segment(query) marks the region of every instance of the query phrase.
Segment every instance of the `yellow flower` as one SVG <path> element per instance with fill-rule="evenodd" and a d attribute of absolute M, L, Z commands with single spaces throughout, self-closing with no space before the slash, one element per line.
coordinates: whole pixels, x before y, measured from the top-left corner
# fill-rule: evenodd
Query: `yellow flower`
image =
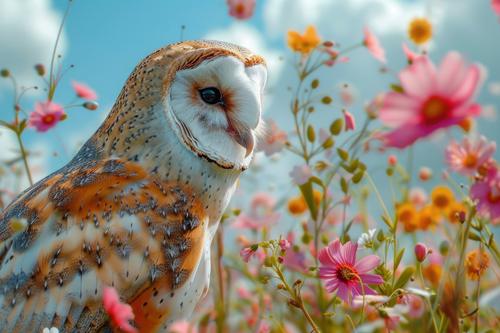
<path fill-rule="evenodd" d="M 441 186 L 436 186 L 433 190 L 431 194 L 431 198 L 432 206 L 439 210 L 439 212 L 446 213 L 450 207 L 453 202 L 455 202 L 453 193 L 448 187 L 440 185 Z"/>
<path fill-rule="evenodd" d="M 449 222 L 454 223 L 461 223 L 460 218 L 466 216 L 467 208 L 462 202 L 454 202 L 450 205 L 447 216 Z"/>
<path fill-rule="evenodd" d="M 299 52 L 305 55 L 309 54 L 312 50 L 320 44 L 321 40 L 317 33 L 315 26 L 309 25 L 306 29 L 305 33 L 302 35 L 296 31 L 288 31 L 288 46 L 294 51 Z"/>
<path fill-rule="evenodd" d="M 432 24 L 425 18 L 415 18 L 410 22 L 408 30 L 408 34 L 410 38 L 413 42 L 417 44 L 421 44 L 425 43 L 431 39 L 432 35 Z"/>
<path fill-rule="evenodd" d="M 424 207 L 418 212 L 417 222 L 419 229 L 424 230 L 426 230 L 430 228 L 428 227 L 433 227 L 438 223 L 440 219 L 440 215 L 438 210 L 434 207 L 432 205 L 428 205 Z"/>
<path fill-rule="evenodd" d="M 412 232 L 416 230 L 418 226 L 417 213 L 416 209 L 411 203 L 407 202 L 402 203 L 397 205 L 396 209 L 396 213 L 398 221 L 398 223 L 402 223 L 406 232 Z"/>
<path fill-rule="evenodd" d="M 472 280 L 478 280 L 485 272 L 489 266 L 489 257 L 485 251 L 481 249 L 477 249 L 468 253 L 465 262 L 465 266 L 468 278 Z"/>

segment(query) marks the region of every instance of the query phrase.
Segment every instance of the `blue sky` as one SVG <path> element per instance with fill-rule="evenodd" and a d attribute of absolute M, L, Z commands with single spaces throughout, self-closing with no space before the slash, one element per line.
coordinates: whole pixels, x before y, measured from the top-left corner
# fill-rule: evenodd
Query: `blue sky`
<path fill-rule="evenodd" d="M 131 70 L 143 57 L 158 48 L 180 39 L 181 26 L 185 24 L 184 39 L 195 39 L 208 37 L 235 41 L 269 57 L 271 82 L 268 88 L 265 116 L 276 119 L 283 128 L 290 128 L 291 121 L 287 108 L 289 98 L 286 87 L 295 81 L 289 63 L 291 56 L 284 43 L 287 29 L 303 30 L 307 24 L 314 24 L 325 39 L 331 39 L 343 45 L 350 45 L 361 41 L 363 27 L 368 26 L 376 32 L 386 49 L 390 66 L 395 72 L 405 64 L 400 45 L 406 39 L 406 26 L 411 18 L 426 15 L 434 22 L 435 38 L 430 47 L 431 56 L 437 63 L 448 50 L 459 50 L 471 61 L 483 63 L 488 69 L 489 77 L 479 99 L 484 105 L 500 106 L 500 97 L 488 93 L 488 83 L 500 81 L 500 22 L 490 8 L 488 0 L 399 0 L 268 0 L 257 0 L 256 14 L 248 21 L 239 22 L 228 16 L 225 0 L 197 1 L 75 0 L 64 30 L 62 44 L 63 64 L 76 64 L 62 82 L 55 99 L 63 104 L 74 99 L 70 84 L 73 79 L 87 83 L 98 92 L 101 109 L 93 113 L 80 109 L 69 110 L 69 119 L 49 133 L 39 134 L 29 130 L 26 137 L 29 148 L 41 153 L 44 158 L 33 156 L 33 165 L 41 164 L 37 179 L 66 163 L 81 143 L 93 133 L 108 112 Z M 0 67 L 7 66 L 25 82 L 32 82 L 32 65 L 37 62 L 47 63 L 56 30 L 66 5 L 64 0 L 0 0 Z M 351 61 L 324 72 L 319 76 L 323 90 L 336 96 L 340 84 L 346 82 L 354 86 L 360 97 L 350 112 L 361 118 L 364 103 L 387 88 L 395 78 L 377 73 L 380 65 L 362 48 L 351 54 Z M 416 147 L 417 165 L 442 166 L 443 134 Z M 281 174 L 268 187 L 277 187 L 289 183 L 287 175 L 292 159 L 282 158 L 264 168 L 266 176 Z M 10 119 L 10 92 L 5 84 L 0 84 L 0 119 Z M 492 140 L 499 141 L 498 120 L 480 119 L 479 128 Z M 328 123 L 340 114 L 339 108 L 320 110 L 315 119 L 316 124 Z M 25 100 L 24 106 L 28 111 L 41 95 L 32 95 Z M 14 146 L 2 145 L 2 155 L 9 155 Z M 269 161 L 258 158 L 258 165 L 267 166 Z M 369 161 L 381 160 L 379 156 L 367 156 Z"/>

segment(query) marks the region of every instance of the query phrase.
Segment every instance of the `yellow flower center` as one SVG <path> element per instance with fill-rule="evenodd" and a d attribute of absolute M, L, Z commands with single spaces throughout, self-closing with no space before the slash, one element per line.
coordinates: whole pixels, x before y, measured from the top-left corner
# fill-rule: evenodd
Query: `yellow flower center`
<path fill-rule="evenodd" d="M 408 34 L 411 40 L 417 44 L 422 44 L 426 42 L 431 39 L 432 35 L 432 25 L 427 19 L 423 18 L 416 18 L 410 22 L 409 28 L 408 30 Z"/>
<path fill-rule="evenodd" d="M 344 282 L 347 282 L 358 279 L 357 278 L 357 273 L 352 267 L 343 265 L 337 270 L 337 277 Z"/>
<path fill-rule="evenodd" d="M 438 96 L 432 96 L 425 102 L 422 108 L 422 113 L 423 119 L 426 124 L 434 124 L 446 118 L 449 112 L 450 108 L 448 102 L 442 98 Z"/>

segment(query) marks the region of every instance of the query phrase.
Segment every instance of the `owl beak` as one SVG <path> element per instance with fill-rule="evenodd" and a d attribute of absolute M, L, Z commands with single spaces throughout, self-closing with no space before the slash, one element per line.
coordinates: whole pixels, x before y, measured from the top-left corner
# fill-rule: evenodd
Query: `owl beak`
<path fill-rule="evenodd" d="M 230 123 L 228 130 L 229 135 L 241 146 L 246 149 L 245 157 L 248 157 L 252 152 L 254 148 L 255 143 L 253 134 L 251 130 L 247 128 L 233 125 L 235 124 Z"/>

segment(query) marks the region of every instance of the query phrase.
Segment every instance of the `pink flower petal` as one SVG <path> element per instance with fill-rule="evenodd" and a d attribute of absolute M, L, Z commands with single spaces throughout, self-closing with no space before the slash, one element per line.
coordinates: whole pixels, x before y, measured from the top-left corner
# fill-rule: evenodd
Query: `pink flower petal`
<path fill-rule="evenodd" d="M 364 273 L 373 269 L 377 267 L 380 263 L 380 259 L 378 256 L 374 255 L 368 255 L 357 262 L 355 266 L 356 270 L 360 273 Z"/>
<path fill-rule="evenodd" d="M 97 99 L 97 95 L 93 89 L 84 84 L 79 82 L 73 81 L 72 83 L 74 91 L 78 97 L 88 100 L 93 100 Z"/>

